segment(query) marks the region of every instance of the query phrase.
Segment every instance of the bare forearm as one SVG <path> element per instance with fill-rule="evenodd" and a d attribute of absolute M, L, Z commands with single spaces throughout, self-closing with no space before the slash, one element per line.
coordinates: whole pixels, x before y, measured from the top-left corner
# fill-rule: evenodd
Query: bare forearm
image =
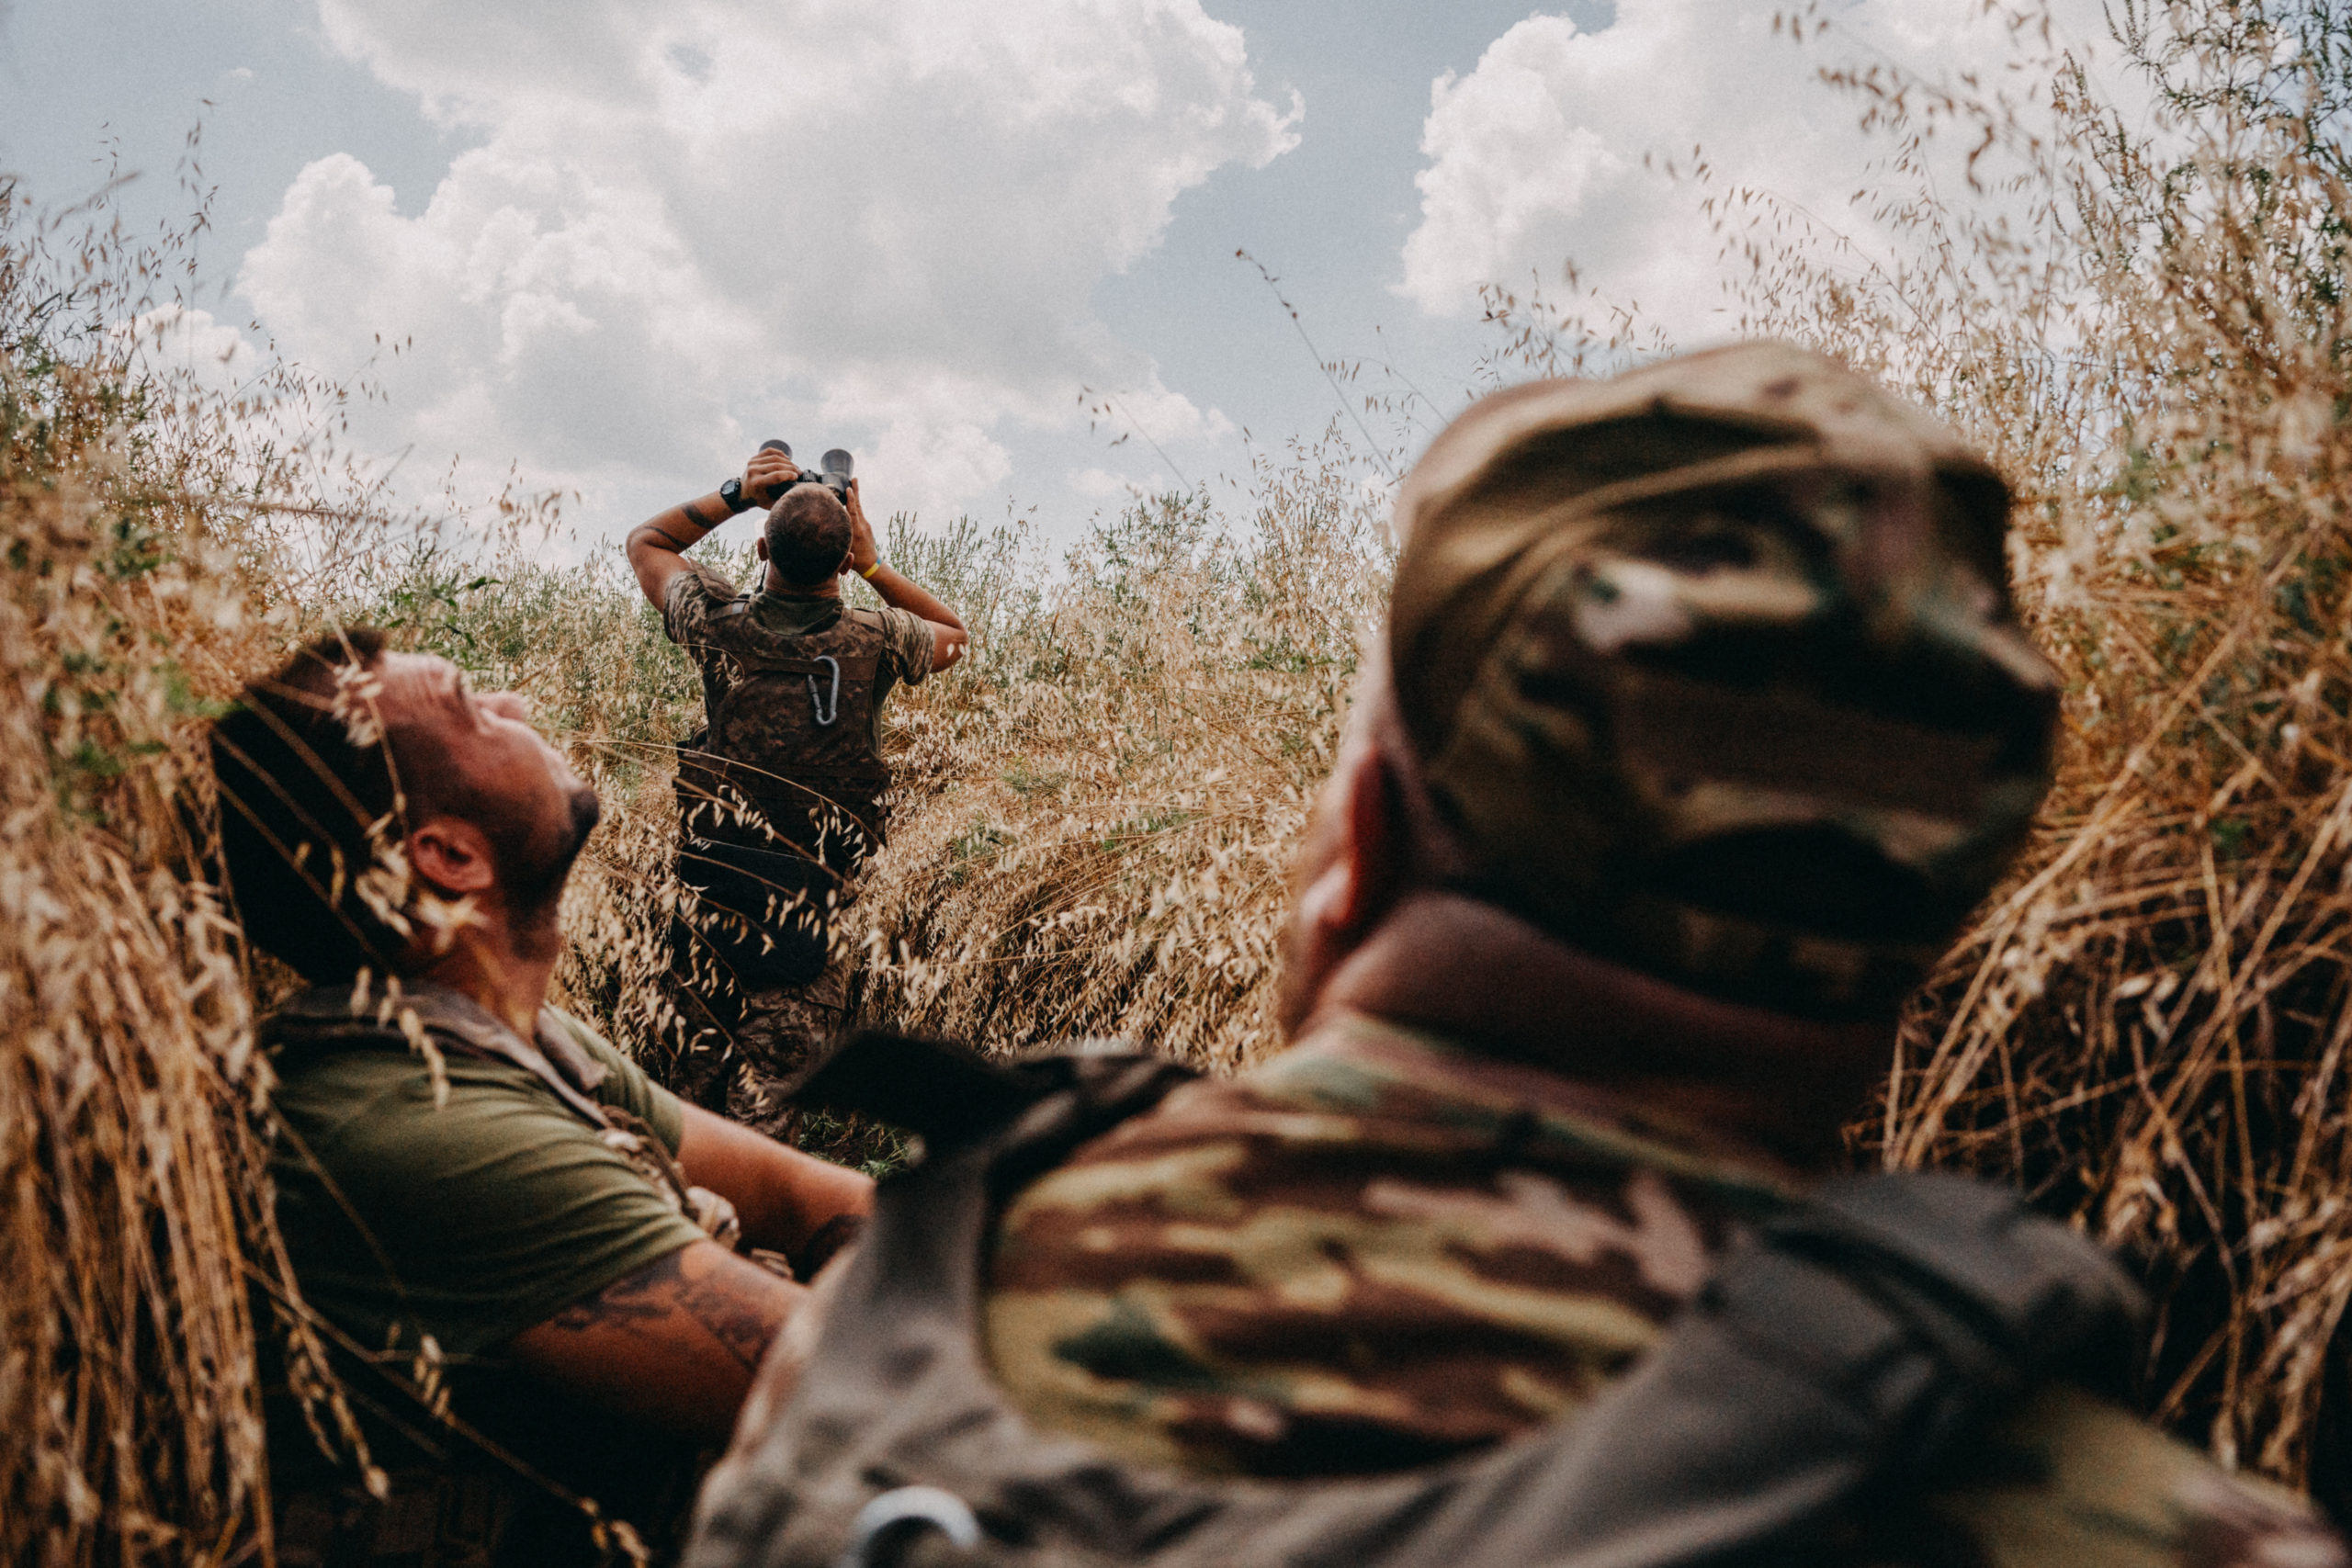
<path fill-rule="evenodd" d="M 888 605 L 918 615 L 927 621 L 960 631 L 966 629 L 959 616 L 942 601 L 886 563 L 877 562 L 872 577 L 867 580 Z"/>
<path fill-rule="evenodd" d="M 747 1241 L 780 1251 L 794 1260 L 797 1271 L 808 1272 L 827 1257 L 861 1225 L 871 1206 L 872 1180 L 847 1168 L 778 1145 L 786 1158 L 764 1165 L 747 1210 L 741 1205 Z"/>
<path fill-rule="evenodd" d="M 716 491 L 668 509 L 632 529 L 628 537 L 628 550 L 633 558 L 642 546 L 679 554 L 701 541 L 707 535 L 734 515 Z"/>
<path fill-rule="evenodd" d="M 829 1253 L 870 1209 L 873 1182 L 859 1172 L 811 1156 L 693 1106 L 684 1108 L 684 1132 L 678 1156 L 690 1181 L 720 1193 L 736 1205 L 747 1242 L 784 1253 L 799 1267 L 811 1261 L 811 1251 Z"/>

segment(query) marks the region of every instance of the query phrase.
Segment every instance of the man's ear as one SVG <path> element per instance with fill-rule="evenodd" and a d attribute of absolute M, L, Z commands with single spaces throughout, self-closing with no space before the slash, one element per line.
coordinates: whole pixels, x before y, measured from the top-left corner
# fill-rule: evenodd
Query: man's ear
<path fill-rule="evenodd" d="M 1405 886 L 1408 840 L 1401 819 L 1402 797 L 1390 766 L 1376 744 L 1351 734 L 1311 816 L 1296 876 L 1295 904 L 1283 931 L 1283 963 L 1276 996 L 1276 1015 L 1285 1032 L 1295 1036 L 1313 1012 L 1326 985 L 1379 922 Z"/>
<path fill-rule="evenodd" d="M 767 562 L 769 556 L 768 547 L 764 535 L 755 537 L 755 555 L 757 559 L 763 563 Z"/>
<path fill-rule="evenodd" d="M 413 829 L 406 842 L 411 871 L 435 894 L 453 900 L 488 892 L 495 886 L 496 874 L 486 835 L 473 824 L 458 818 L 439 817 Z"/>
<path fill-rule="evenodd" d="M 1348 858 L 1352 862 L 1350 895 L 1344 913 L 1349 931 L 1359 936 L 1388 912 L 1405 879 L 1406 838 L 1400 818 L 1401 800 L 1395 777 L 1385 754 L 1377 746 L 1366 747 L 1358 761 L 1350 784 Z"/>
<path fill-rule="evenodd" d="M 1405 844 L 1399 818 L 1397 788 L 1385 759 L 1376 745 L 1362 745 L 1344 761 L 1338 784 L 1346 793 L 1329 830 L 1335 834 L 1325 859 L 1300 894 L 1300 919 L 1318 928 L 1322 940 L 1350 948 L 1388 910 L 1403 881 Z"/>

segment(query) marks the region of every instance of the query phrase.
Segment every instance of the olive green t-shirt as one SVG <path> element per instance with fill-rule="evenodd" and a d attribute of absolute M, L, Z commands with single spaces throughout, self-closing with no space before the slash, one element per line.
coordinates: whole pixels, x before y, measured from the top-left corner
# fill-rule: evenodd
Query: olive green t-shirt
<path fill-rule="evenodd" d="M 310 1304 L 371 1352 L 389 1348 L 397 1324 L 404 1349 L 429 1334 L 448 1356 L 473 1357 L 701 1236 L 592 1124 L 525 1066 L 453 1050 L 443 1052 L 447 1100 L 436 1107 L 429 1064 L 393 1026 L 320 1044 L 297 1039 L 272 1051 L 279 1079 L 273 1100 L 282 1125 L 272 1157 L 279 1218 L 298 1281 Z M 553 1015 L 605 1073 L 589 1097 L 639 1117 L 674 1152 L 684 1134 L 680 1102 L 578 1020 Z"/>

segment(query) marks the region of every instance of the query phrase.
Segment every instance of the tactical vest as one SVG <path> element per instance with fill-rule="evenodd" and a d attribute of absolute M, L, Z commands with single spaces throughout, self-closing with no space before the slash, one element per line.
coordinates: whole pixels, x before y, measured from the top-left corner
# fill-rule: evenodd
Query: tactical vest
<path fill-rule="evenodd" d="M 845 608 L 812 630 L 785 636 L 762 626 L 752 612 L 757 596 L 745 594 L 719 608 L 707 620 L 703 653 L 718 652 L 723 678 L 705 681 L 707 723 L 698 747 L 690 741 L 679 759 L 681 801 L 695 836 L 752 842 L 726 806 L 747 803 L 773 833 L 841 874 L 852 872 L 882 840 L 890 770 L 876 748 L 875 715 L 886 636 L 869 612 Z"/>
<path fill-rule="evenodd" d="M 695 897 L 687 922 L 716 964 L 740 988 L 802 985 L 820 976 L 831 956 L 831 919 L 849 877 L 882 842 L 890 773 L 873 739 L 884 636 L 868 612 L 845 608 L 811 631 L 784 636 L 760 625 L 746 593 L 710 615 L 702 653 L 707 723 L 680 751 L 676 787 L 682 819 L 677 879 Z"/>
<path fill-rule="evenodd" d="M 1311 1480 L 1204 1477 L 1126 1464 L 1080 1438 L 1033 1428 L 996 1389 L 980 1350 L 980 1294 L 995 1215 L 1032 1179 L 1194 1075 L 1148 1056 L 1057 1057 L 1007 1073 L 967 1058 L 924 1072 L 908 1043 L 884 1040 L 858 1065 L 867 1036 L 819 1075 L 809 1093 L 868 1109 L 906 1085 L 933 1156 L 886 1185 L 791 1402 L 757 1446 L 733 1453 L 707 1483 L 685 1568 L 850 1568 L 970 1563 L 1041 1568 L 1147 1564 L 1153 1568 L 1444 1568 L 1530 1562 L 1562 1568 L 1840 1561 L 1860 1504 L 1915 1484 L 2052 1370 L 2099 1366 L 2120 1380 L 2136 1337 L 2137 1292 L 2102 1252 L 1994 1190 L 1948 1176 L 1885 1176 L 1836 1182 L 1735 1249 L 1659 1346 L 1584 1410 L 1538 1435 L 1413 1471 Z"/>

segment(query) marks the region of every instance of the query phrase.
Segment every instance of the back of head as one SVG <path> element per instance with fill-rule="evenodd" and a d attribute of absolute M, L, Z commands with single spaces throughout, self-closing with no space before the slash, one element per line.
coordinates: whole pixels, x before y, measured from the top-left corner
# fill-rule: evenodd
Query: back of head
<path fill-rule="evenodd" d="M 798 588 L 817 587 L 837 574 L 850 550 L 853 530 L 848 510 L 831 490 L 818 484 L 804 484 L 786 491 L 771 510 L 763 530 L 771 563 L 787 585 Z"/>
<path fill-rule="evenodd" d="M 1435 808 L 1459 843 L 1466 888 L 1596 953 L 1694 990 L 1811 1017 L 1860 1019 L 1891 1012 L 2008 863 L 2046 788 L 2057 691 L 2052 671 L 2015 626 L 2004 581 L 2007 489 L 1985 461 L 1938 423 L 1828 358 L 1786 345 L 1757 343 L 1676 359 L 1607 381 L 1536 382 L 1482 400 L 1441 434 L 1404 483 L 1396 510 L 1401 547 L 1386 649 L 1397 715 Z"/>
<path fill-rule="evenodd" d="M 213 726 L 209 747 L 219 791 L 222 871 L 250 942 L 281 958 L 313 983 L 341 982 L 366 966 L 385 973 L 407 945 L 396 923 L 406 892 L 396 874 L 379 862 L 377 847 L 397 807 L 393 761 L 368 699 L 368 671 L 384 649 L 384 634 L 372 628 L 356 628 L 322 638 L 299 651 L 282 669 L 247 686 L 237 707 Z"/>

